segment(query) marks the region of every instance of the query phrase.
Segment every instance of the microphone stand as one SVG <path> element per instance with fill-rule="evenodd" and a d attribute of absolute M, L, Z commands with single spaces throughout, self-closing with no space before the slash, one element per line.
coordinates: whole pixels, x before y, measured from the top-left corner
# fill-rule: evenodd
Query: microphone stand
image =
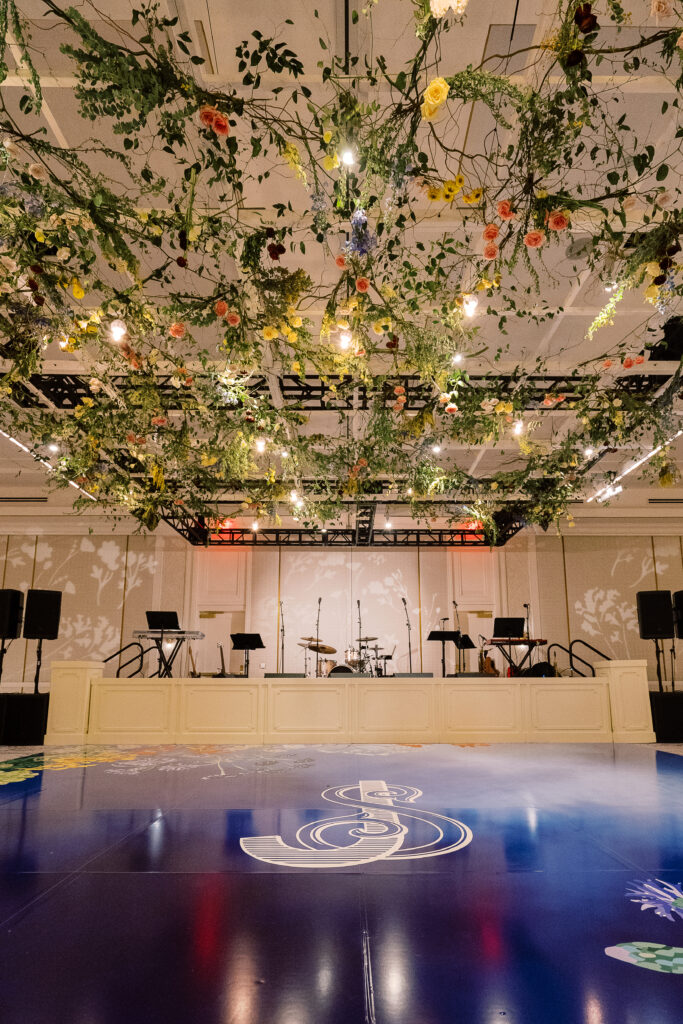
<path fill-rule="evenodd" d="M 362 673 L 364 660 L 363 654 L 362 631 L 361 608 L 360 599 L 357 600 L 358 621 L 359 639 L 358 637 L 359 645 L 359 652 L 360 668 Z"/>
<path fill-rule="evenodd" d="M 320 620 L 321 604 L 322 599 L 320 596 L 318 599 L 318 608 L 316 628 L 316 648 L 319 648 L 320 644 L 319 633 L 319 624 Z M 319 675 L 319 662 L 320 654 L 319 650 L 316 650 L 316 679 Z"/>
<path fill-rule="evenodd" d="M 457 601 L 453 600 L 455 627 L 457 632 L 461 633 Z M 464 652 L 458 646 L 457 661 L 457 671 L 462 673 L 463 669 L 462 660 L 464 656 Z"/>
<path fill-rule="evenodd" d="M 442 640 L 442 677 L 446 679 L 446 662 L 445 645 L 445 641 Z M 448 621 L 448 616 L 444 616 L 439 620 L 441 623 L 441 630 L 444 631 L 445 625 Z"/>
<path fill-rule="evenodd" d="M 528 603 L 524 603 L 523 606 L 526 610 L 525 619 L 525 637 L 528 641 L 530 638 L 530 617 L 529 612 L 530 606 Z M 529 666 L 533 665 L 533 650 L 530 646 L 528 649 L 529 659 Z"/>
<path fill-rule="evenodd" d="M 283 610 L 283 604 L 280 600 L 280 619 L 281 627 L 280 631 L 281 635 L 281 646 L 280 669 L 281 673 L 284 673 L 284 662 L 285 640 L 285 628 Z"/>
<path fill-rule="evenodd" d="M 406 622 L 408 634 L 408 646 L 409 668 L 409 673 L 412 674 L 412 658 L 411 635 L 411 625 L 405 597 L 401 599 L 404 605 L 406 617 Z"/>

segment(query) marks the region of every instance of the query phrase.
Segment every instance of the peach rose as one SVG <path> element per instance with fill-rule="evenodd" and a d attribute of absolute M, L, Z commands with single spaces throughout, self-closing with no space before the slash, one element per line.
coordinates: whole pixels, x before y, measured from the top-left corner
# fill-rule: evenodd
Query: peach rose
<path fill-rule="evenodd" d="M 622 364 L 624 368 L 628 369 L 632 368 L 634 364 L 634 360 L 630 356 L 623 359 Z"/>
<path fill-rule="evenodd" d="M 483 255 L 486 260 L 492 260 L 496 258 L 499 251 L 498 247 L 495 243 L 491 242 L 484 247 Z"/>
<path fill-rule="evenodd" d="M 365 277 L 358 277 L 355 283 L 357 291 L 361 293 L 365 293 L 369 290 L 370 284 L 369 280 Z"/>
<path fill-rule="evenodd" d="M 238 326 L 240 323 L 240 317 L 238 313 L 234 311 L 229 311 L 226 316 L 226 321 L 229 326 L 234 327 Z"/>
<path fill-rule="evenodd" d="M 482 235 L 483 239 L 490 242 L 495 240 L 499 234 L 499 228 L 493 223 L 486 225 Z"/>
<path fill-rule="evenodd" d="M 170 326 L 169 331 L 170 335 L 174 338 L 179 339 L 183 337 L 186 332 L 186 328 L 183 323 L 175 322 Z"/>
<path fill-rule="evenodd" d="M 166 425 L 168 421 L 166 416 L 162 415 L 159 415 L 152 417 L 151 421 L 152 425 L 157 426 L 162 426 Z"/>
<path fill-rule="evenodd" d="M 345 256 L 340 254 L 335 259 L 335 263 L 337 267 L 341 269 L 345 269 L 347 264 L 346 265 L 346 260 Z"/>
<path fill-rule="evenodd" d="M 603 363 L 603 368 L 605 369 L 609 369 L 612 365 L 612 360 L 608 359 L 605 359 Z"/>
<path fill-rule="evenodd" d="M 545 233 L 539 230 L 532 230 L 525 235 L 523 240 L 525 245 L 530 248 L 537 248 L 541 246 L 545 239 Z"/>
<path fill-rule="evenodd" d="M 497 205 L 497 212 L 501 219 L 507 221 L 511 220 L 516 216 L 515 211 L 511 208 L 511 204 L 509 200 L 502 200 Z"/>
<path fill-rule="evenodd" d="M 216 116 L 218 112 L 215 108 L 208 105 L 201 106 L 199 113 L 199 117 L 202 124 L 207 127 L 212 127 Z"/>
<path fill-rule="evenodd" d="M 548 217 L 547 225 L 548 229 L 557 232 L 566 230 L 569 225 L 569 217 L 562 211 L 556 211 L 551 211 Z"/>
<path fill-rule="evenodd" d="M 227 303 L 223 300 L 218 300 L 215 304 L 214 309 L 217 316 L 224 316 L 228 309 Z"/>
<path fill-rule="evenodd" d="M 226 117 L 219 113 L 216 113 L 212 125 L 212 127 L 215 133 L 220 136 L 228 136 L 230 130 L 229 123 Z"/>
<path fill-rule="evenodd" d="M 637 355 L 635 359 L 635 364 L 639 365 L 643 364 L 645 360 L 643 355 Z"/>

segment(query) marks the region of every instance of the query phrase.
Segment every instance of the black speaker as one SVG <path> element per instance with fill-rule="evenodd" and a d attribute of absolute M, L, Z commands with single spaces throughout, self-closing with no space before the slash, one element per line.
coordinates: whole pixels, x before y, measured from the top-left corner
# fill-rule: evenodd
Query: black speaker
<path fill-rule="evenodd" d="M 674 623 L 676 631 L 676 636 L 679 638 L 683 638 L 683 591 L 678 591 L 673 593 Z"/>
<path fill-rule="evenodd" d="M 21 628 L 24 604 L 24 596 L 22 591 L 11 589 L 0 589 L 0 638 L 15 639 L 21 636 Z"/>
<path fill-rule="evenodd" d="M 671 592 L 667 590 L 658 590 L 656 591 L 643 591 L 637 592 L 637 609 L 640 638 L 649 640 L 670 639 L 674 638 L 674 622 Z"/>
<path fill-rule="evenodd" d="M 0 744 L 11 746 L 28 745 L 42 745 L 46 731 L 50 694 L 33 694 L 5 693 L 0 695 Z"/>
<path fill-rule="evenodd" d="M 60 591 L 31 589 L 27 591 L 25 610 L 23 636 L 27 639 L 34 639 L 53 640 L 58 638 L 60 621 L 62 593 Z"/>

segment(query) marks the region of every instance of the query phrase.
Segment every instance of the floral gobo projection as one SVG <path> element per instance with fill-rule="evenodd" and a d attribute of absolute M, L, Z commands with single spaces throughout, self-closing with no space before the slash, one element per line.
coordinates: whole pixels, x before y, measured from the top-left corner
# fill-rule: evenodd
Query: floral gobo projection
<path fill-rule="evenodd" d="M 507 54 L 462 67 L 448 67 L 473 7 L 464 0 L 373 0 L 350 16 L 371 41 L 373 18 L 384 3 L 413 19 L 414 53 L 400 68 L 369 44 L 362 55 L 337 54 L 316 11 L 271 38 L 256 26 L 234 51 L 239 83 L 219 90 L 187 32 L 153 4 L 134 12 L 127 27 L 87 4 L 77 9 L 44 0 L 45 13 L 60 29 L 84 131 L 78 145 L 57 146 L 40 117 L 42 89 L 38 42 L 14 0 L 0 0 L 5 79 L 10 49 L 26 81 L 18 106 L 3 89 L 0 158 L 1 427 L 51 464 L 50 482 L 78 486 L 77 505 L 92 499 L 153 529 L 164 516 L 203 516 L 219 525 L 228 498 L 237 513 L 273 523 L 292 502 L 301 523 L 334 524 L 350 501 L 391 497 L 410 504 L 415 517 L 477 518 L 494 540 L 494 515 L 505 507 L 544 527 L 566 515 L 569 502 L 585 493 L 590 454 L 629 444 L 664 445 L 650 464 L 666 483 L 677 479 L 666 444 L 678 427 L 673 403 L 680 387 L 678 372 L 658 391 L 628 387 L 614 370 L 642 364 L 646 327 L 674 314 L 681 289 L 679 179 L 674 167 L 683 59 L 680 16 L 666 0 L 654 0 L 647 29 L 631 30 L 631 15 L 618 1 L 558 3 L 552 31 L 540 43 L 522 47 L 527 77 L 505 74 Z M 548 259 L 565 251 L 578 224 L 581 243 L 565 260 L 565 275 L 602 281 L 611 294 L 588 332 L 596 345 L 568 371 L 566 390 L 547 390 L 541 404 L 530 405 L 548 361 L 518 358 L 506 335 L 511 324 L 549 321 L 558 311 L 544 295 Z M 630 128 L 625 95 L 605 85 L 605 75 L 643 72 L 666 81 L 662 113 L 674 127 L 659 150 Z M 45 362 L 68 355 L 86 388 L 72 410 L 51 404 L 34 384 Z M 643 329 L 600 351 L 600 333 L 628 291 L 642 293 Z M 324 428 L 280 387 L 284 377 L 319 381 L 329 408 Z M 494 472 L 475 474 L 472 452 L 498 446 L 511 454 Z M 319 59 L 307 68 L 290 44 L 302 33 L 319 40 Z M 470 136 L 461 130 L 469 117 L 487 128 Z M 360 414 L 353 404 L 359 387 L 367 398 Z M 417 408 L 406 399 L 409 386 L 422 396 Z"/>

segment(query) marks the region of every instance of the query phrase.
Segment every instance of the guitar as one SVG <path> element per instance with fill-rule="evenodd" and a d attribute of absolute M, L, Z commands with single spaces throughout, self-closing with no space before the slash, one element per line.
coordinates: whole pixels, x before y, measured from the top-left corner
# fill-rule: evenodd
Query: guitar
<path fill-rule="evenodd" d="M 200 678 L 200 674 L 197 670 L 192 648 L 188 644 L 188 650 L 190 661 L 192 666 L 192 670 L 190 673 L 190 678 Z"/>
<path fill-rule="evenodd" d="M 217 644 L 220 654 L 220 667 L 219 671 L 213 674 L 213 678 L 220 678 L 227 677 L 228 673 L 227 673 L 225 665 L 223 647 L 222 643 L 218 642 Z"/>

